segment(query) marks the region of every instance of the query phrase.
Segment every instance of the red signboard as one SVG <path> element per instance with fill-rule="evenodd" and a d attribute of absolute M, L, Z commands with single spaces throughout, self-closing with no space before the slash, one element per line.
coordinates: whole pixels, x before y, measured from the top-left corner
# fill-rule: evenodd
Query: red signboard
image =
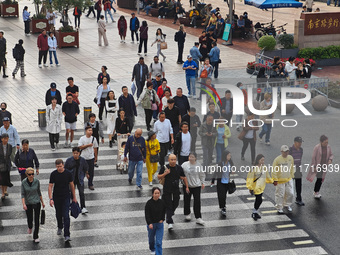
<path fill-rule="evenodd" d="M 321 13 L 301 13 L 301 17 L 300 18 L 305 20 L 304 33 L 304 35 L 312 35 L 333 34 L 340 34 L 340 12 L 324 13 L 319 12 Z"/>

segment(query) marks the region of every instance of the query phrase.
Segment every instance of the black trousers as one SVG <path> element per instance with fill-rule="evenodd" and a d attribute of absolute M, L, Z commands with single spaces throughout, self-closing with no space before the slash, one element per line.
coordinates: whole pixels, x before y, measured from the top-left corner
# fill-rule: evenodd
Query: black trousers
<path fill-rule="evenodd" d="M 226 203 L 227 193 L 229 188 L 229 184 L 225 184 L 221 183 L 221 179 L 217 179 L 217 192 L 219 204 L 220 209 L 222 209 L 226 207 Z"/>
<path fill-rule="evenodd" d="M 218 78 L 218 71 L 219 63 L 217 62 L 211 62 L 212 67 L 213 65 L 214 71 L 214 78 Z"/>
<path fill-rule="evenodd" d="M 27 209 L 26 211 L 28 227 L 30 229 L 34 228 L 33 227 L 33 212 L 34 214 L 34 226 L 35 224 L 33 235 L 33 239 L 37 239 L 39 238 L 38 234 L 39 232 L 40 216 L 40 212 L 41 206 L 40 202 L 38 202 L 40 203 L 27 205 Z"/>
<path fill-rule="evenodd" d="M 100 100 L 99 115 L 99 119 L 102 120 L 102 117 L 104 109 L 105 109 L 105 112 L 107 112 L 105 106 L 105 98 L 101 98 Z"/>
<path fill-rule="evenodd" d="M 244 156 L 246 149 L 247 151 L 248 145 L 250 142 L 251 156 L 251 162 L 253 163 L 255 159 L 255 148 L 256 142 L 254 138 L 250 139 L 246 138 L 243 138 L 243 145 L 242 149 L 241 156 Z"/>
<path fill-rule="evenodd" d="M 25 33 L 25 34 L 29 34 L 30 32 L 30 21 L 24 21 Z"/>
<path fill-rule="evenodd" d="M 130 130 L 130 134 L 132 132 L 134 125 L 134 121 L 135 119 L 133 115 L 131 116 L 127 116 L 125 117 L 129 119 L 129 123 L 130 127 L 129 126 Z"/>
<path fill-rule="evenodd" d="M 256 195 L 255 196 L 254 209 L 257 210 L 258 210 L 260 206 L 262 203 L 262 195 L 263 193 L 260 194 Z"/>
<path fill-rule="evenodd" d="M 101 10 L 97 10 L 97 23 L 99 21 L 101 13 Z"/>
<path fill-rule="evenodd" d="M 301 193 L 302 191 L 302 178 L 295 178 L 295 182 L 296 194 L 296 200 L 298 201 L 302 201 Z"/>
<path fill-rule="evenodd" d="M 196 150 L 195 146 L 196 148 L 196 145 L 197 135 L 191 135 L 191 146 L 190 150 L 191 152 L 195 152 Z"/>
<path fill-rule="evenodd" d="M 141 53 L 142 49 L 142 45 L 144 44 L 144 53 L 147 53 L 147 43 L 148 39 L 144 39 L 140 38 L 140 41 L 138 53 Z"/>
<path fill-rule="evenodd" d="M 178 43 L 178 57 L 177 62 L 183 62 L 182 55 L 183 57 L 184 43 Z"/>
<path fill-rule="evenodd" d="M 78 27 L 76 26 L 80 27 L 80 15 L 73 16 L 75 17 L 75 27 Z M 78 20 L 78 24 L 77 26 L 77 22 Z"/>
<path fill-rule="evenodd" d="M 95 18 L 96 16 L 96 15 L 94 11 L 94 7 L 92 6 L 90 6 L 89 9 L 87 16 L 86 14 L 87 18 L 92 12 Z"/>
<path fill-rule="evenodd" d="M 193 206 L 195 218 L 197 219 L 202 217 L 201 214 L 201 201 L 200 197 L 201 193 L 201 187 L 189 188 L 190 193 L 188 194 L 187 194 L 185 185 L 183 185 L 184 203 L 184 215 L 188 215 L 191 213 L 190 208 L 191 197 L 193 194 L 194 202 Z"/>
<path fill-rule="evenodd" d="M 148 109 L 144 109 L 145 115 L 145 119 L 147 128 L 149 129 L 151 128 L 151 124 L 150 123 L 152 119 L 153 111 L 154 110 Z"/>
<path fill-rule="evenodd" d="M 315 192 L 319 192 L 322 184 L 322 178 L 317 178 L 317 180 L 315 184 L 314 191 Z"/>
<path fill-rule="evenodd" d="M 189 161 L 189 154 L 188 156 L 184 156 L 180 155 L 178 158 L 179 165 L 181 166 L 184 162 Z"/>
<path fill-rule="evenodd" d="M 84 189 L 84 185 L 82 185 L 78 182 L 80 181 L 74 182 L 74 185 L 77 186 L 78 191 L 79 193 L 81 208 L 82 209 L 86 207 L 85 204 L 85 198 Z M 77 176 L 74 178 L 78 178 Z M 72 198 L 72 193 L 71 196 Z"/>
<path fill-rule="evenodd" d="M 141 81 L 137 80 L 134 82 L 136 82 L 137 92 L 137 99 L 139 99 L 139 96 L 142 94 L 144 86 L 145 86 L 145 81 Z"/>
<path fill-rule="evenodd" d="M 136 41 L 138 42 L 139 41 L 138 32 L 134 30 L 131 30 L 131 37 L 133 42 L 134 40 L 134 35 L 136 35 Z"/>
<path fill-rule="evenodd" d="M 159 153 L 160 157 L 159 164 L 161 167 L 165 164 L 165 156 L 167 155 L 169 148 L 169 142 L 167 143 L 160 143 L 160 155 Z"/>
<path fill-rule="evenodd" d="M 164 191 L 163 196 L 162 194 L 162 199 L 164 202 L 166 206 L 166 221 L 168 224 L 172 224 L 174 223 L 172 217 L 174 214 L 179 204 L 180 197 L 180 193 L 179 188 L 178 190 L 174 192 L 170 192 Z"/>
<path fill-rule="evenodd" d="M 51 147 L 52 148 L 54 149 L 55 147 L 55 143 L 57 143 L 58 145 L 59 141 L 59 133 L 55 134 L 49 133 L 49 139 Z"/>
<path fill-rule="evenodd" d="M 39 53 L 39 60 L 38 62 L 40 66 L 43 58 L 43 63 L 46 64 L 47 59 L 47 55 L 48 51 L 47 50 L 45 51 L 40 50 Z"/>

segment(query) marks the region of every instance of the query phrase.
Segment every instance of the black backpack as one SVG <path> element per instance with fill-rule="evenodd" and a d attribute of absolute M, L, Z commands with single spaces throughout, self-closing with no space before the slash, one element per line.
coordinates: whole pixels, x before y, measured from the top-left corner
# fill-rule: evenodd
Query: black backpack
<path fill-rule="evenodd" d="M 174 41 L 178 42 L 179 40 L 178 36 L 178 32 L 176 32 L 174 37 Z"/>
<path fill-rule="evenodd" d="M 20 56 L 17 55 L 19 55 L 19 51 L 18 51 L 17 47 L 14 47 L 12 50 L 13 58 L 16 59 Z"/>

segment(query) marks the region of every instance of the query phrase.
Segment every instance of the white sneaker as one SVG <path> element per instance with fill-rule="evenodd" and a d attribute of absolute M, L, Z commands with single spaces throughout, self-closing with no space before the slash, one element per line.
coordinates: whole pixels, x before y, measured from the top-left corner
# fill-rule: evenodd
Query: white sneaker
<path fill-rule="evenodd" d="M 260 143 L 263 143 L 263 138 L 259 138 Z"/>
<path fill-rule="evenodd" d="M 187 215 L 185 217 L 186 222 L 187 221 L 191 221 L 191 214 Z"/>
<path fill-rule="evenodd" d="M 55 148 L 51 148 L 52 152 L 53 151 L 57 150 Z"/>
<path fill-rule="evenodd" d="M 283 214 L 283 212 L 284 214 L 283 209 L 278 209 L 277 211 L 279 214 Z"/>
<path fill-rule="evenodd" d="M 320 199 L 321 198 L 321 194 L 318 192 L 314 192 L 314 198 L 316 199 Z"/>
<path fill-rule="evenodd" d="M 163 19 L 165 19 L 165 16 L 163 16 Z"/>
<path fill-rule="evenodd" d="M 82 214 L 88 213 L 88 210 L 84 207 L 81 211 Z"/>
<path fill-rule="evenodd" d="M 159 14 L 158 19 L 161 19 L 161 16 Z"/>
<path fill-rule="evenodd" d="M 123 43 L 123 40 L 121 40 L 120 43 Z"/>
<path fill-rule="evenodd" d="M 50 67 L 53 67 L 53 64 L 50 64 Z"/>
<path fill-rule="evenodd" d="M 166 58 L 166 56 L 163 57 L 163 62 L 165 62 Z"/>
<path fill-rule="evenodd" d="M 38 238 L 36 239 L 34 239 L 35 244 L 36 243 L 39 243 L 40 241 L 40 239 Z"/>
<path fill-rule="evenodd" d="M 189 94 L 188 93 L 187 98 L 191 98 L 191 95 Z"/>
<path fill-rule="evenodd" d="M 270 142 L 266 142 L 266 145 L 269 146 L 270 144 Z"/>
<path fill-rule="evenodd" d="M 64 148 L 68 148 L 69 146 L 68 142 L 66 141 L 64 145 Z"/>
<path fill-rule="evenodd" d="M 151 182 L 149 182 L 149 186 L 153 186 L 153 183 Z"/>
<path fill-rule="evenodd" d="M 171 224 L 168 224 L 168 230 L 172 230 L 173 228 L 173 224 L 169 223 Z"/>
<path fill-rule="evenodd" d="M 61 64 L 57 64 L 55 65 L 59 67 L 60 65 Z"/>
<path fill-rule="evenodd" d="M 131 41 L 132 44 L 134 44 L 134 41 Z"/>
<path fill-rule="evenodd" d="M 292 208 L 289 206 L 287 206 L 287 208 L 288 212 L 292 212 Z"/>
<path fill-rule="evenodd" d="M 44 64 L 44 67 L 48 67 L 48 65 L 46 64 Z"/>
<path fill-rule="evenodd" d="M 197 218 L 199 219 L 196 219 L 196 224 L 203 225 L 205 225 L 205 223 L 201 218 Z"/>
<path fill-rule="evenodd" d="M 40 68 L 42 68 L 42 65 L 40 64 L 37 66 Z"/>
<path fill-rule="evenodd" d="M 151 251 L 150 254 L 156 254 L 156 252 L 155 251 Z"/>

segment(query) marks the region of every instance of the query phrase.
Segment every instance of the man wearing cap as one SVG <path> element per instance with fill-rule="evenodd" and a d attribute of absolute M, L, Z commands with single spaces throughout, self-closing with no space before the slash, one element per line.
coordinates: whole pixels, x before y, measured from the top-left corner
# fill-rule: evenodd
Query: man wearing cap
<path fill-rule="evenodd" d="M 196 76 L 196 71 L 198 68 L 197 64 L 196 64 L 191 55 L 188 55 L 187 57 L 187 61 L 184 62 L 183 66 L 183 70 L 185 70 L 186 76 L 186 82 L 188 90 L 188 96 L 189 98 L 193 95 L 196 100 L 196 90 L 195 85 L 196 79 L 195 74 Z"/>
<path fill-rule="evenodd" d="M 16 152 L 16 149 L 17 149 L 18 151 L 20 148 L 20 138 L 17 131 L 15 127 L 10 124 L 10 118 L 6 117 L 4 117 L 2 121 L 3 121 L 3 125 L 0 129 L 0 135 L 7 133 L 9 137 L 9 142 L 8 142 L 12 147 L 11 160 L 13 163 L 14 165 L 14 160 Z M 16 148 L 15 150 L 15 146 Z"/>
<path fill-rule="evenodd" d="M 283 207 L 287 208 L 288 212 L 292 212 L 291 204 L 293 203 L 294 190 L 293 187 L 293 182 L 292 178 L 294 177 L 294 161 L 293 157 L 289 153 L 289 147 L 286 145 L 281 145 L 281 155 L 275 158 L 272 165 L 272 178 L 276 187 L 275 196 L 276 208 L 279 214 L 283 214 Z"/>
<path fill-rule="evenodd" d="M 296 199 L 295 203 L 299 205 L 299 206 L 303 206 L 305 205 L 303 201 L 302 200 L 301 194 L 302 186 L 302 175 L 301 164 L 303 153 L 303 149 L 301 146 L 303 141 L 301 137 L 300 138 L 299 136 L 294 138 L 294 143 L 289 149 L 289 154 L 293 157 L 294 161 L 295 174 L 294 174 L 296 193 Z"/>
<path fill-rule="evenodd" d="M 1 103 L 0 119 L 0 123 L 4 122 L 3 121 L 3 118 L 6 117 L 8 117 L 10 120 L 10 124 L 12 124 L 12 120 L 11 116 L 12 116 L 10 112 L 6 110 L 7 106 L 8 105 L 4 102 Z"/>
<path fill-rule="evenodd" d="M 137 88 L 137 99 L 139 99 L 139 97 L 143 90 L 145 83 L 146 80 L 149 80 L 149 71 L 147 66 L 144 62 L 144 58 L 140 56 L 139 61 L 135 66 L 134 66 L 132 74 L 132 80 L 131 78 L 132 83 L 135 79 L 135 83 Z"/>
<path fill-rule="evenodd" d="M 55 97 L 57 100 L 57 104 L 61 105 L 62 104 L 62 100 L 60 91 L 56 89 L 56 83 L 52 82 L 50 85 L 50 89 L 48 89 L 45 96 L 45 100 L 46 106 L 50 105 L 51 103 L 52 98 Z"/>
<path fill-rule="evenodd" d="M 150 76 L 153 80 L 154 79 L 159 75 L 163 76 L 164 79 L 165 77 L 165 73 L 163 64 L 160 61 L 159 63 L 159 58 L 158 56 L 154 56 L 154 62 L 150 64 L 149 73 L 150 71 L 149 78 Z M 155 89 L 156 91 L 158 90 L 156 89 Z"/>

